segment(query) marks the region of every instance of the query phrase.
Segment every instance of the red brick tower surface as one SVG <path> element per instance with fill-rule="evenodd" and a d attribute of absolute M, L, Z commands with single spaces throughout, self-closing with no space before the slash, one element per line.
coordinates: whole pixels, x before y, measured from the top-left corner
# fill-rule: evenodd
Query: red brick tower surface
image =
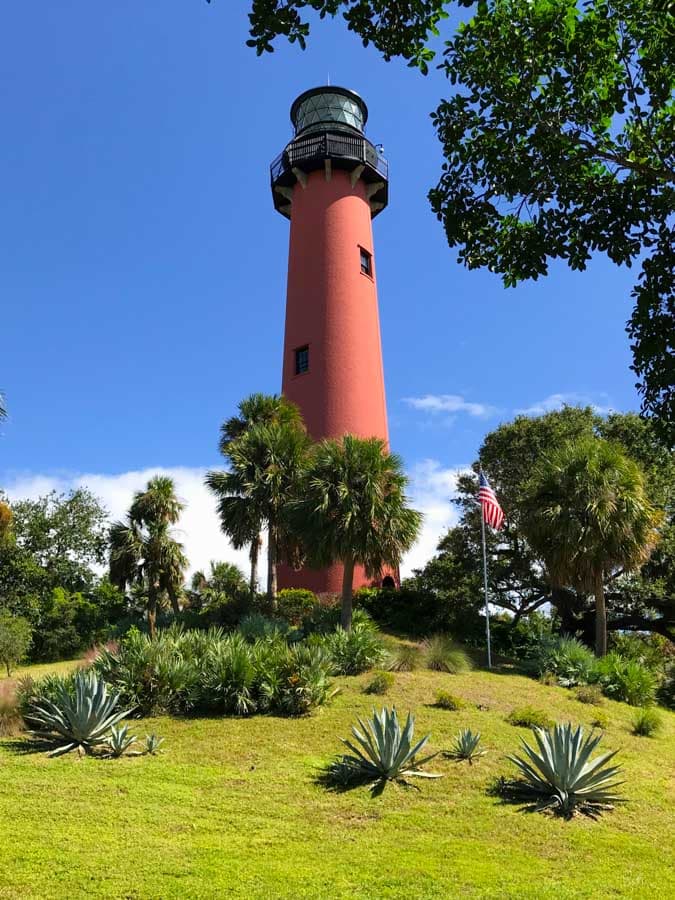
<path fill-rule="evenodd" d="M 296 136 L 272 165 L 272 189 L 276 209 L 291 220 L 282 383 L 283 394 L 299 406 L 312 439 L 339 437 L 349 433 L 364 437 L 379 437 L 388 443 L 388 435 L 371 218 L 387 205 L 387 162 L 362 133 L 368 113 L 364 102 L 355 93 L 339 87 L 314 88 L 298 97 L 290 110 Z M 322 570 L 279 568 L 279 587 L 306 587 L 318 593 L 341 591 L 342 565 L 334 565 Z M 362 569 L 355 570 L 354 588 L 371 583 Z"/>

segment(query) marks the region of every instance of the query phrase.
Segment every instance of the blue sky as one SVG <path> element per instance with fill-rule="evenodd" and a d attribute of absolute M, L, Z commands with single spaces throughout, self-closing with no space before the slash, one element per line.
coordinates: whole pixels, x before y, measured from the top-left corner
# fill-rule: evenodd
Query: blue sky
<path fill-rule="evenodd" d="M 488 272 L 468 272 L 456 263 L 425 197 L 437 179 L 442 159 L 428 115 L 451 87 L 437 71 L 425 79 L 399 62 L 385 63 L 336 22 L 316 26 L 307 51 L 280 43 L 275 53 L 259 59 L 246 45 L 248 4 L 217 0 L 118 0 L 113 4 L 60 0 L 49 4 L 5 4 L 0 16 L 0 99 L 4 137 L 0 144 L 0 381 L 11 415 L 0 436 L 0 485 L 14 493 L 102 478 L 126 484 L 126 493 L 107 499 L 114 513 L 127 501 L 128 475 L 160 468 L 196 474 L 217 463 L 218 424 L 252 391 L 278 391 L 280 384 L 288 224 L 271 206 L 268 166 L 290 137 L 289 106 L 301 90 L 329 81 L 356 89 L 369 104 L 369 138 L 383 143 L 390 166 L 390 207 L 374 222 L 381 322 L 392 448 L 401 453 L 416 481 L 415 496 L 441 517 L 454 468 L 470 463 L 484 434 L 518 410 L 551 408 L 566 398 L 624 410 L 638 408 L 625 328 L 634 273 L 597 258 L 583 275 L 554 265 L 549 278 L 508 291 Z"/>

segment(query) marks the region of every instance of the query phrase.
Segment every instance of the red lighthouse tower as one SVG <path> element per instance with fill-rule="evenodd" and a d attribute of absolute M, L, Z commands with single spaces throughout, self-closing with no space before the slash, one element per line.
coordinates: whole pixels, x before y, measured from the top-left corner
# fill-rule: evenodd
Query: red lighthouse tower
<path fill-rule="evenodd" d="M 282 385 L 283 394 L 299 406 L 312 439 L 339 437 L 349 433 L 362 437 L 378 437 L 388 442 L 388 433 L 377 298 L 376 272 L 371 221 L 388 203 L 388 170 L 386 161 L 364 134 L 368 112 L 365 102 L 353 91 L 333 86 L 314 88 L 301 94 L 291 106 L 291 119 L 296 135 L 270 167 L 274 207 L 291 222 Z M 320 571 L 280 569 L 279 580 L 281 587 L 303 586 L 318 592 L 337 592 L 341 589 L 342 567 L 338 565 Z M 368 583 L 363 571 L 356 571 L 355 588 Z"/>

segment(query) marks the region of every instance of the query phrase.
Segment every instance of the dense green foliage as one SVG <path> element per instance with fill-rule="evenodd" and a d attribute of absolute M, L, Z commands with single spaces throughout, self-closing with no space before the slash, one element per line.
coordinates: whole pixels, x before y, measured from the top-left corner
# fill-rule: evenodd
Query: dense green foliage
<path fill-rule="evenodd" d="M 658 711 L 652 707 L 643 707 L 636 712 L 632 721 L 632 729 L 634 734 L 641 736 L 653 737 L 662 728 L 662 718 Z"/>
<path fill-rule="evenodd" d="M 27 619 L 0 611 L 0 665 L 5 666 L 8 678 L 14 666 L 25 658 L 31 643 L 32 635 L 32 628 Z"/>
<path fill-rule="evenodd" d="M 435 700 L 435 705 L 439 708 L 451 711 L 458 711 L 464 709 L 467 705 L 463 699 L 445 690 L 441 690 L 436 693 Z"/>
<path fill-rule="evenodd" d="M 575 729 L 568 725 L 557 725 L 550 729 L 534 728 L 535 747 L 522 740 L 523 756 L 508 756 L 518 769 L 521 779 L 504 784 L 504 790 L 519 799 L 532 800 L 538 809 L 552 809 L 567 818 L 577 812 L 595 815 L 622 799 L 614 792 L 621 782 L 615 780 L 621 770 L 619 766 L 609 765 L 617 751 L 609 752 L 593 759 L 592 754 L 601 740 L 601 735 L 585 736 L 581 726 Z"/>
<path fill-rule="evenodd" d="M 368 623 L 357 623 L 347 632 L 340 625 L 333 631 L 319 638 L 312 638 L 312 645 L 324 648 L 331 660 L 336 674 L 343 675 L 355 675 L 368 670 L 382 663 L 386 656 L 386 650 L 376 630 Z"/>
<path fill-rule="evenodd" d="M 436 634 L 427 639 L 423 645 L 424 660 L 427 668 L 452 674 L 469 670 L 472 666 L 472 662 L 466 651 L 447 634 Z"/>
<path fill-rule="evenodd" d="M 391 672 L 383 671 L 373 672 L 373 676 L 364 688 L 364 693 L 380 695 L 386 694 L 395 683 L 395 677 Z"/>
<path fill-rule="evenodd" d="M 528 705 L 513 709 L 507 717 L 507 721 L 514 726 L 532 728 L 550 728 L 553 724 L 550 715 L 541 709 Z"/>

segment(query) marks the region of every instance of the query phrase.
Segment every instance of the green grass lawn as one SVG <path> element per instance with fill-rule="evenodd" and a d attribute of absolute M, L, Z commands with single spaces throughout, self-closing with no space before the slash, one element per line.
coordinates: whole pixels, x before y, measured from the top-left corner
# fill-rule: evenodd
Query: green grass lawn
<path fill-rule="evenodd" d="M 601 707 L 611 720 L 603 744 L 621 750 L 627 803 L 594 822 L 584 817 L 566 821 L 504 805 L 485 792 L 498 774 L 514 774 L 505 757 L 528 732 L 503 721 L 512 708 L 528 703 L 544 708 L 556 720 L 590 723 L 598 708 L 577 703 L 571 692 L 512 674 L 470 673 L 458 676 L 422 671 L 398 675 L 387 700 L 401 711 L 415 710 L 419 735 L 431 731 L 431 750 L 446 748 L 461 726 L 480 730 L 489 753 L 472 766 L 439 758 L 426 767 L 446 776 L 436 781 L 417 780 L 418 790 L 390 786 L 376 799 L 364 788 L 333 794 L 315 782 L 321 766 L 338 752 L 352 722 L 382 700 L 361 693 L 370 676 L 336 679 L 342 690 L 329 706 L 305 719 L 158 719 L 137 722 L 140 737 L 153 730 L 166 739 L 162 756 L 105 760 L 68 756 L 54 760 L 27 751 L 18 740 L 0 739 L 0 898 L 109 898 L 457 898 L 674 897 L 675 893 L 674 814 L 675 714 L 663 711 L 664 727 L 655 739 L 630 735 L 631 707 L 608 701 Z M 430 706 L 440 687 L 489 708 L 448 712 Z"/>

